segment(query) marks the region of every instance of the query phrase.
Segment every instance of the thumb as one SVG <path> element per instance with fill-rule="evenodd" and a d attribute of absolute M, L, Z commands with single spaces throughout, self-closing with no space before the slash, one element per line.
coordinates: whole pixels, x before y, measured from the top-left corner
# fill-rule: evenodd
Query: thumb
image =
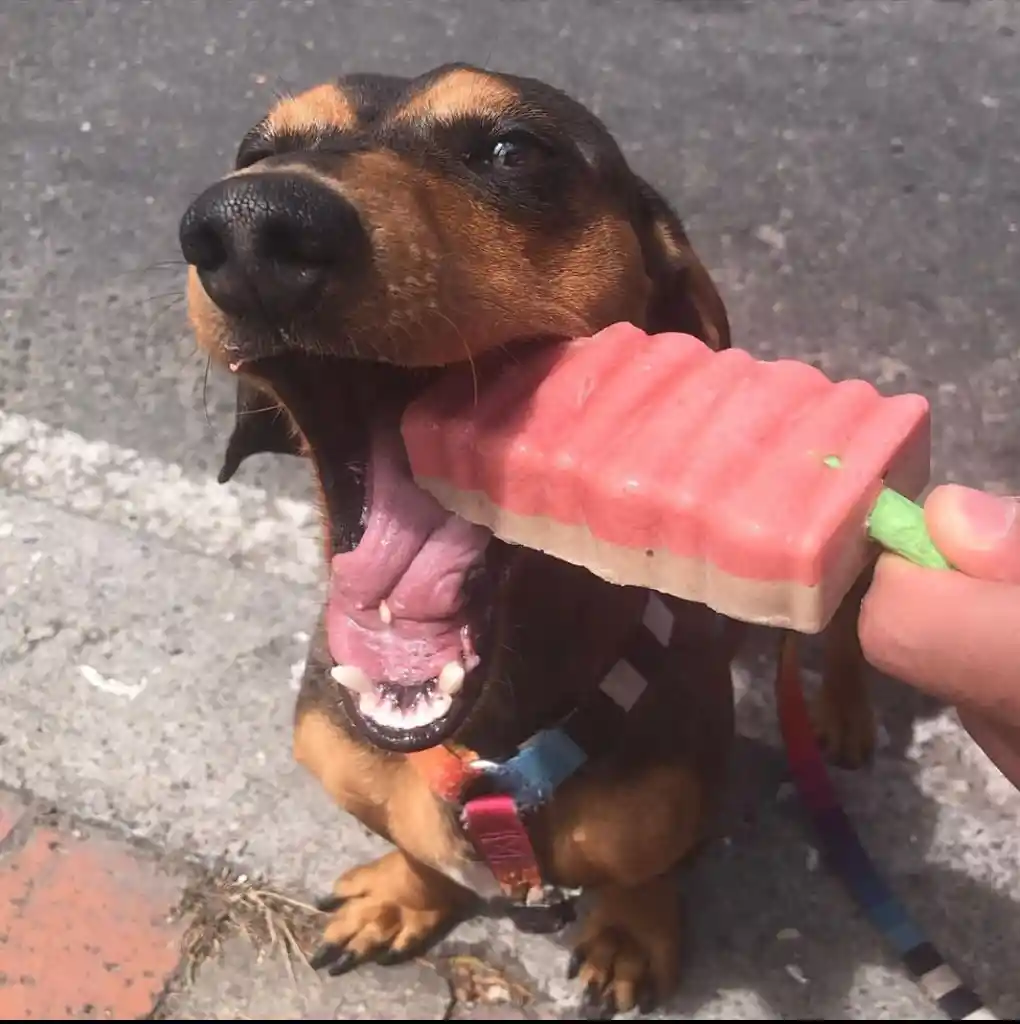
<path fill-rule="evenodd" d="M 933 490 L 925 505 L 925 519 L 935 545 L 956 569 L 971 577 L 991 581 L 1020 583 L 1020 504 L 1016 498 L 998 496 L 956 485 L 944 485 Z"/>

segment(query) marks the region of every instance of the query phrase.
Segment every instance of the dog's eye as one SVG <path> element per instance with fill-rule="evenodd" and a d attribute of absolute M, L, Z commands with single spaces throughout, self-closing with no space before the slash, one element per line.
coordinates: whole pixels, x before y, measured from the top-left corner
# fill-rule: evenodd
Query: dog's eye
<path fill-rule="evenodd" d="M 524 165 L 534 153 L 536 147 L 528 139 L 509 137 L 497 140 L 492 147 L 491 162 L 493 167 L 511 169 Z"/>
<path fill-rule="evenodd" d="M 534 166 L 548 154 L 548 148 L 541 140 L 527 132 L 515 131 L 498 136 L 467 157 L 467 163 L 478 171 L 498 171 L 508 172 L 524 170 Z"/>

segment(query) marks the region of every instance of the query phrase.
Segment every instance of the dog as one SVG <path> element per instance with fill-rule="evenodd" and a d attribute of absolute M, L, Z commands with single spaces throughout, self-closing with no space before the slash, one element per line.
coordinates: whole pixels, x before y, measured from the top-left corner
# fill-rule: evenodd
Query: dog
<path fill-rule="evenodd" d="M 180 245 L 188 265 L 188 313 L 200 350 L 237 377 L 237 415 L 219 478 L 225 483 L 252 454 L 281 453 L 308 457 L 315 471 L 324 522 L 324 606 L 312 639 L 295 715 L 294 754 L 337 803 L 395 846 L 386 856 L 341 874 L 323 907 L 329 914 L 314 965 L 336 975 L 369 960 L 386 962 L 413 955 L 487 899 L 533 931 L 567 924 L 578 889 L 591 896 L 568 969 L 581 985 L 580 1015 L 594 1020 L 655 1005 L 674 991 L 680 957 L 680 910 L 671 874 L 709 839 L 714 810 L 724 792 L 733 722 L 733 625 L 706 609 L 605 582 L 582 569 L 464 528 L 414 486 L 395 429 L 400 411 L 445 368 L 530 342 L 584 336 L 617 322 L 695 335 L 716 350 L 730 346 L 730 327 L 724 301 L 668 201 L 631 169 L 605 125 L 579 102 L 540 81 L 453 63 L 414 78 L 357 73 L 280 100 L 240 143 L 234 170 L 194 199 L 180 222 Z M 866 760 L 874 730 L 854 628 L 858 594 L 847 601 L 831 628 L 817 726 L 831 754 L 842 762 Z M 499 766 L 520 765 L 533 737 L 562 737 L 572 720 L 594 737 L 593 749 L 518 815 L 523 799 Z M 605 703 L 606 681 L 642 642 L 647 650 L 641 700 Z M 460 540 L 423 559 L 414 553 L 428 540 L 461 529 Z"/>

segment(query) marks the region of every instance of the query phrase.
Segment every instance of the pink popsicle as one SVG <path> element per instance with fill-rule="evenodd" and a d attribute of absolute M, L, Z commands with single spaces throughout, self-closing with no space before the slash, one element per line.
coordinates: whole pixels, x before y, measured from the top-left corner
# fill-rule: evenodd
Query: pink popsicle
<path fill-rule="evenodd" d="M 813 632 L 824 627 L 870 557 L 866 519 L 883 484 L 913 499 L 928 484 L 930 453 L 929 407 L 921 395 L 883 396 L 865 381 L 832 382 L 821 371 L 797 361 L 759 361 L 740 349 L 715 353 L 690 335 L 649 335 L 628 324 L 617 324 L 594 336 L 554 347 L 542 346 L 469 371 L 456 367 L 408 407 L 403 420 L 404 439 L 416 481 L 448 508 L 505 540 L 543 550 L 619 583 L 644 586 L 700 602 L 739 619 Z M 828 456 L 839 457 L 839 470 L 824 464 Z"/>

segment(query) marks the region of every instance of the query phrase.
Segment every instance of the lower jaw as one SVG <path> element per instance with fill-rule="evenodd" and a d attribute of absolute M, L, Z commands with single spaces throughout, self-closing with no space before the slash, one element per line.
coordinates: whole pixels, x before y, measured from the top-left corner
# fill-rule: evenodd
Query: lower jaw
<path fill-rule="evenodd" d="M 412 753 L 441 745 L 454 738 L 465 724 L 484 689 L 496 662 L 502 633 L 496 613 L 495 582 L 503 577 L 503 563 L 489 563 L 490 573 L 476 581 L 474 591 L 451 627 L 459 652 L 448 635 L 441 636 L 439 649 L 419 644 L 415 652 L 412 645 L 397 658 L 391 648 L 387 657 L 380 657 L 380 647 L 352 643 L 352 636 L 327 631 L 327 642 L 332 664 L 330 674 L 341 708 L 352 730 L 373 746 L 394 753 Z M 479 590 L 485 580 L 494 586 L 491 593 Z M 408 679 L 425 678 L 429 672 L 438 674 L 419 684 Z M 405 682 L 375 682 L 380 679 L 401 679 Z"/>
<path fill-rule="evenodd" d="M 452 737 L 463 722 L 471 701 L 464 691 L 470 688 L 472 672 L 464 684 L 464 689 L 453 697 L 437 694 L 433 697 L 423 696 L 416 712 L 401 714 L 393 710 L 385 693 L 378 687 L 365 696 L 340 686 L 340 700 L 347 717 L 354 729 L 375 746 L 396 753 L 412 753 L 442 744 Z"/>

